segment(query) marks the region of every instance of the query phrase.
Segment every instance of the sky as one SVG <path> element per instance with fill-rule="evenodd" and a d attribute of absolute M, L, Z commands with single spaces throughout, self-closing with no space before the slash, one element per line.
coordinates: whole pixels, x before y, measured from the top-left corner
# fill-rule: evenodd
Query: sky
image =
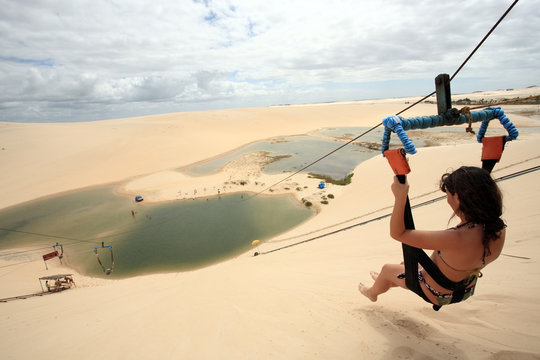
<path fill-rule="evenodd" d="M 90 121 L 177 112 L 428 95 L 434 88 L 434 78 L 441 73 L 453 74 L 470 53 L 511 4 L 513 0 L 248 0 L 57 0 L 0 0 L 0 121 L 43 122 Z M 521 0 L 450 84 L 454 94 L 540 85 L 540 0 Z"/>

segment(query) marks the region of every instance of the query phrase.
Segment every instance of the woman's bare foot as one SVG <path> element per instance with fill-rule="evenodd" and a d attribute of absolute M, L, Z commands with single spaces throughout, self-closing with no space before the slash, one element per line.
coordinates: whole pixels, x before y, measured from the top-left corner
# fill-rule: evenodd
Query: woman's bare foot
<path fill-rule="evenodd" d="M 370 276 L 371 274 L 372 279 L 376 281 L 379 275 L 379 273 L 374 271 L 370 271 Z"/>
<path fill-rule="evenodd" d="M 358 288 L 361 293 L 373 302 L 375 302 L 377 301 L 377 297 L 374 297 L 371 295 L 370 288 L 365 286 L 363 283 L 359 283 Z"/>

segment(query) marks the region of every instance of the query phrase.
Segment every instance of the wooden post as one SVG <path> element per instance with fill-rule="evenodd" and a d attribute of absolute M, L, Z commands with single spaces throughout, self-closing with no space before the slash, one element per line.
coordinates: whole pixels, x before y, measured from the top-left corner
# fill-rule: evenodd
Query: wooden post
<path fill-rule="evenodd" d="M 450 85 L 450 80 L 448 74 L 439 74 L 435 79 L 436 91 L 438 114 L 440 115 L 444 113 L 452 107 Z"/>

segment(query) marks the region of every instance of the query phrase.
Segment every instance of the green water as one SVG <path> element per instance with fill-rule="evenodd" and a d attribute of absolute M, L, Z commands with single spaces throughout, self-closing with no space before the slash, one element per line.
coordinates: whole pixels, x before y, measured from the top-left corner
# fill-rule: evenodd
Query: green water
<path fill-rule="evenodd" d="M 40 256 L 52 251 L 52 245 L 58 242 L 64 246 L 64 263 L 87 275 L 106 277 L 96 259 L 93 248 L 101 247 L 101 243 L 113 246 L 114 270 L 110 277 L 121 278 L 144 274 L 195 269 L 235 256 L 250 249 L 252 240 L 258 239 L 262 241 L 295 226 L 309 218 L 313 213 L 297 204 L 291 196 L 251 197 L 240 194 L 204 199 L 166 202 L 157 204 L 137 203 L 127 197 L 115 195 L 112 187 L 101 187 L 40 200 L 0 211 L 0 228 L 18 231 L 0 230 L 0 249 L 25 247 L 31 251 L 17 255 L 24 262 L 24 256 Z M 110 268 L 111 252 L 105 248 L 98 251 L 104 266 Z"/>

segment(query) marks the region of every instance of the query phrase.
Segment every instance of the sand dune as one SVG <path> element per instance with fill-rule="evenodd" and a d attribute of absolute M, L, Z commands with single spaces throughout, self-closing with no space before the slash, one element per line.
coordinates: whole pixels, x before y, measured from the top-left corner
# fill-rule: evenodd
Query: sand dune
<path fill-rule="evenodd" d="M 378 220 L 308 242 L 256 257 L 250 252 L 219 264 L 191 272 L 143 276 L 122 280 L 106 280 L 90 278 L 74 273 L 77 288 L 53 295 L 0 303 L 2 359 L 93 359 L 100 356 L 110 359 L 229 359 L 397 359 L 540 359 L 540 286 L 538 281 L 540 248 L 537 239 L 540 215 L 540 170 L 501 182 L 505 205 L 504 218 L 508 224 L 507 241 L 501 257 L 486 268 L 473 297 L 464 303 L 448 306 L 437 312 L 412 293 L 396 288 L 372 304 L 357 292 L 358 281 L 369 281 L 369 270 L 378 270 L 383 263 L 401 261 L 401 246 L 388 236 L 388 219 Z M 0 165 L 6 175 L 0 179 L 0 208 L 63 191 L 110 182 L 131 186 L 155 187 L 156 194 L 166 183 L 186 180 L 172 170 L 222 153 L 263 138 L 308 132 L 321 127 L 370 125 L 401 108 L 404 100 L 205 112 L 77 124 L 0 124 Z M 309 221 L 257 247 L 262 253 L 313 238 L 390 212 L 392 173 L 386 161 L 379 155 L 357 166 L 353 180 L 331 203 Z M 437 189 L 439 176 L 448 169 L 479 164 L 480 145 L 473 143 L 424 148 L 411 158 L 410 193 L 412 205 L 440 195 Z M 52 261 L 47 272 L 40 258 L 24 254 L 0 260 L 1 297 L 39 290 L 38 276 L 71 271 Z M 533 133 L 508 144 L 502 159 L 492 175 L 498 177 L 540 165 L 539 135 Z M 437 229 L 447 227 L 451 212 L 445 200 L 414 209 L 416 228 Z M 424 105 L 415 109 L 413 115 L 433 113 L 433 106 Z M 539 122 L 533 117 L 526 117 L 528 126 Z M 5 266 L 26 259 L 30 262 L 16 266 Z"/>

